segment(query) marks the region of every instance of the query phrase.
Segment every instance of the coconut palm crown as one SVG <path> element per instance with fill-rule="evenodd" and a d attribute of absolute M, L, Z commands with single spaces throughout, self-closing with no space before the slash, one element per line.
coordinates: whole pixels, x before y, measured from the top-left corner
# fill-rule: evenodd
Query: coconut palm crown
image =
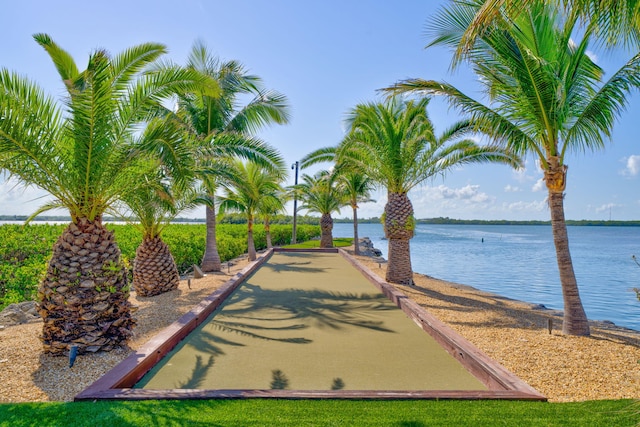
<path fill-rule="evenodd" d="M 473 10 L 466 9 L 474 15 L 465 18 L 469 24 L 460 38 L 454 52 L 452 64 L 454 67 L 463 61 L 474 47 L 478 39 L 496 23 L 505 12 L 512 16 L 516 16 L 523 11 L 528 10 L 533 3 L 550 3 L 559 9 L 563 8 L 565 12 L 572 20 L 577 19 L 592 34 L 597 37 L 599 41 L 610 47 L 622 44 L 634 47 L 640 46 L 640 1 L 636 0 L 476 0 L 471 2 L 464 2 L 473 4 Z M 456 8 L 458 2 L 451 2 L 450 9 Z"/>
<path fill-rule="evenodd" d="M 104 50 L 97 50 L 90 55 L 86 70 L 80 72 L 72 57 L 45 34 L 37 34 L 33 37 L 49 54 L 66 88 L 63 110 L 35 84 L 20 76 L 5 69 L 0 70 L 0 151 L 4 154 L 0 160 L 0 167 L 25 184 L 40 187 L 53 196 L 53 200 L 37 210 L 33 216 L 53 208 L 63 208 L 69 211 L 72 221 L 55 244 L 45 277 L 38 290 L 39 312 L 44 321 L 42 341 L 46 353 L 63 354 L 76 345 L 80 352 L 110 350 L 127 340 L 135 323 L 132 317 L 127 276 L 113 234 L 102 225 L 102 214 L 126 194 L 136 191 L 136 183 L 131 181 L 129 171 L 144 167 L 154 146 L 138 131 L 163 110 L 160 101 L 176 93 L 191 90 L 204 81 L 196 73 L 173 66 L 153 66 L 166 51 L 164 45 L 149 43 L 135 46 L 113 57 Z"/>
<path fill-rule="evenodd" d="M 601 149 L 610 135 L 615 121 L 625 108 L 629 92 L 640 85 L 640 52 L 636 54 L 607 80 L 603 82 L 603 70 L 586 54 L 591 34 L 588 30 L 582 39 L 573 38 L 578 30 L 576 17 L 567 17 L 544 2 L 531 2 L 530 6 L 514 16 L 502 8 L 492 26 L 480 35 L 469 52 L 468 60 L 483 86 L 488 102 L 478 101 L 447 83 L 418 79 L 406 80 L 388 89 L 392 92 L 406 92 L 444 95 L 454 107 L 471 116 L 480 131 L 488 135 L 496 142 L 522 155 L 533 155 L 542 169 L 548 192 L 553 234 L 565 306 L 563 328 L 564 333 L 574 335 L 589 335 L 589 327 L 579 294 L 570 254 L 564 212 L 564 196 L 567 180 L 567 158 L 569 154 Z M 443 44 L 455 50 L 478 11 L 479 5 L 465 2 L 457 2 L 434 19 L 431 29 L 435 37 L 433 44 Z"/>
<path fill-rule="evenodd" d="M 413 276 L 411 265 L 409 240 L 413 237 L 415 225 L 413 206 L 408 196 L 409 191 L 427 180 L 445 173 L 454 167 L 470 163 L 489 162 L 505 163 L 515 167 L 520 165 L 520 159 L 508 151 L 496 146 L 481 146 L 465 137 L 473 131 L 473 124 L 468 121 L 462 121 L 454 124 L 440 136 L 436 135 L 426 110 L 429 99 L 405 100 L 399 97 L 393 97 L 385 102 L 361 104 L 352 109 L 348 116 L 349 132 L 338 149 L 338 158 L 348 158 L 347 163 L 363 173 L 378 185 L 387 189 L 387 201 L 382 219 L 389 246 L 386 280 L 394 283 L 411 284 Z"/>
<path fill-rule="evenodd" d="M 225 162 L 237 157 L 252 161 L 272 170 L 279 170 L 279 153 L 267 144 L 255 137 L 254 133 L 270 124 L 286 124 L 289 120 L 289 109 L 286 97 L 278 92 L 264 89 L 262 80 L 257 76 L 248 73 L 245 67 L 237 61 L 223 61 L 211 54 L 204 43 L 198 41 L 193 46 L 187 62 L 187 67 L 217 81 L 222 93 L 211 96 L 201 92 L 193 92 L 180 98 L 178 115 L 182 117 L 190 131 L 202 148 L 201 162 Z M 216 190 L 225 178 L 221 175 L 215 176 L 210 175 L 202 179 L 208 193 L 209 205 L 206 209 L 206 246 L 201 268 L 205 271 L 220 271 L 221 267 L 220 257 L 217 249 L 216 232 L 215 198 Z M 245 104 L 240 101 L 245 97 L 250 97 Z"/>

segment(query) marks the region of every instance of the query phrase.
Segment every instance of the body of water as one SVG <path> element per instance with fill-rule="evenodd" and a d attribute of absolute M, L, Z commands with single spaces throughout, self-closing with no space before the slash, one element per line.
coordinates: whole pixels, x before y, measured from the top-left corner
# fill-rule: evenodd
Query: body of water
<path fill-rule="evenodd" d="M 547 308 L 563 310 L 563 302 L 555 253 L 550 226 L 502 225 L 433 225 L 421 224 L 416 227 L 415 237 L 411 241 L 412 266 L 415 272 L 493 292 L 511 298 L 534 303 L 544 304 Z M 568 228 L 571 254 L 582 301 L 588 317 L 594 320 L 610 320 L 618 325 L 640 330 L 640 302 L 631 288 L 640 287 L 640 267 L 631 259 L 634 254 L 640 259 L 640 227 L 618 227 L 574 226 Z M 359 236 L 369 237 L 386 259 L 389 252 L 381 224 L 359 224 Z M 353 224 L 334 224 L 334 237 L 353 236 Z"/>

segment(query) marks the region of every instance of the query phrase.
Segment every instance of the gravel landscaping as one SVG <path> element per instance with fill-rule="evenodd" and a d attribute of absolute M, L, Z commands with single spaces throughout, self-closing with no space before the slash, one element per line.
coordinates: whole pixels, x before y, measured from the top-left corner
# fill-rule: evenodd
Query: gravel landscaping
<path fill-rule="evenodd" d="M 592 337 L 572 337 L 561 335 L 561 316 L 556 312 L 488 293 L 466 286 L 443 281 L 415 273 L 415 286 L 397 286 L 406 294 L 497 361 L 554 402 L 560 402 L 605 399 L 640 398 L 640 333 L 605 323 L 592 323 Z M 138 322 L 128 348 L 110 352 L 79 356 L 71 369 L 67 358 L 44 355 L 39 337 L 42 331 L 42 321 L 27 318 L 28 323 L 11 326 L 0 326 L 0 402 L 68 401 L 163 328 L 169 325 L 246 265 L 247 261 L 241 258 L 234 261 L 223 273 L 209 274 L 200 279 L 182 280 L 177 290 L 149 298 L 138 298 L 132 292 L 131 302 L 139 308 L 134 314 Z M 379 276 L 384 277 L 385 262 L 367 257 L 357 258 Z M 549 318 L 553 327 L 549 333 Z"/>

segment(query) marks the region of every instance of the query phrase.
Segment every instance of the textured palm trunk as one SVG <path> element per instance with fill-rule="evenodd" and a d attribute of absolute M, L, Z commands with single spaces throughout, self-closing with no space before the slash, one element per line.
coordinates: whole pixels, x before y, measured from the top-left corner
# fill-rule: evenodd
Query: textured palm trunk
<path fill-rule="evenodd" d="M 264 223 L 264 229 L 265 231 L 267 248 L 270 249 L 274 246 L 272 246 L 272 241 L 270 231 L 270 225 L 269 218 L 265 216 Z"/>
<path fill-rule="evenodd" d="M 357 205 L 352 205 L 353 211 L 353 215 L 354 237 L 354 254 L 356 255 L 360 255 L 359 246 L 358 225 L 357 211 L 358 207 Z"/>
<path fill-rule="evenodd" d="M 59 355 L 67 354 L 71 346 L 77 346 L 79 353 L 102 351 L 109 351 L 124 344 L 131 335 L 135 322 L 131 315 L 132 307 L 129 301 L 129 286 L 126 269 L 121 259 L 121 253 L 115 241 L 113 233 L 103 226 L 100 219 L 93 221 L 81 217 L 76 223 L 71 223 L 53 246 L 53 253 L 45 276 L 38 289 L 38 311 L 44 322 L 42 338 L 44 352 Z"/>
<path fill-rule="evenodd" d="M 133 273 L 133 287 L 139 297 L 147 297 L 158 295 L 176 289 L 179 284 L 179 274 L 176 264 L 167 244 L 159 237 L 151 238 L 145 237 L 143 241 L 136 251 L 136 256 L 134 260 Z"/>
<path fill-rule="evenodd" d="M 249 261 L 253 261 L 256 260 L 256 251 L 254 241 L 253 230 L 254 220 L 253 216 L 249 216 L 248 221 L 248 257 Z"/>
<path fill-rule="evenodd" d="M 413 276 L 410 253 L 410 239 L 413 237 L 414 229 L 413 209 L 412 204 L 406 193 L 390 193 L 388 195 L 388 200 L 385 206 L 384 231 L 388 241 L 388 261 L 386 275 L 386 280 L 391 283 L 408 284 L 413 284 Z"/>
<path fill-rule="evenodd" d="M 333 248 L 333 236 L 332 238 L 333 221 L 331 215 L 327 213 L 322 214 L 320 223 L 321 229 L 321 235 L 320 248 Z"/>
<path fill-rule="evenodd" d="M 216 232 L 216 217 L 214 208 L 207 206 L 206 209 L 206 245 L 201 267 L 204 272 L 216 272 L 221 271 L 221 261 L 217 247 Z"/>
<path fill-rule="evenodd" d="M 545 179 L 549 194 L 549 201 L 551 216 L 552 230 L 563 296 L 564 307 L 563 328 L 563 333 L 570 335 L 586 336 L 591 335 L 587 317 L 582 304 L 572 263 L 564 212 L 564 191 L 566 183 L 566 166 L 560 166 L 557 158 L 552 158 L 549 163 L 550 167 L 549 171 L 545 171 Z"/>

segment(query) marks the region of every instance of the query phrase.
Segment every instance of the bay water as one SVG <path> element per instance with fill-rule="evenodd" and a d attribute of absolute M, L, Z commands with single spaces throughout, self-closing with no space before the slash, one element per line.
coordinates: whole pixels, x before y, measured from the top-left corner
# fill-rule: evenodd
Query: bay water
<path fill-rule="evenodd" d="M 411 259 L 414 272 L 496 293 L 509 298 L 543 305 L 551 309 L 563 310 L 563 302 L 551 227 L 547 225 L 444 225 L 418 224 L 411 244 Z M 640 302 L 632 288 L 640 286 L 640 268 L 631 257 L 635 254 L 640 262 L 640 227 L 570 226 L 568 230 L 571 254 L 582 301 L 588 318 L 594 320 L 609 320 L 620 326 L 640 330 Z M 359 237 L 369 237 L 376 248 L 381 250 L 384 257 L 388 258 L 388 249 L 381 224 L 359 224 Z M 333 237 L 353 237 L 353 223 L 334 224 Z"/>

